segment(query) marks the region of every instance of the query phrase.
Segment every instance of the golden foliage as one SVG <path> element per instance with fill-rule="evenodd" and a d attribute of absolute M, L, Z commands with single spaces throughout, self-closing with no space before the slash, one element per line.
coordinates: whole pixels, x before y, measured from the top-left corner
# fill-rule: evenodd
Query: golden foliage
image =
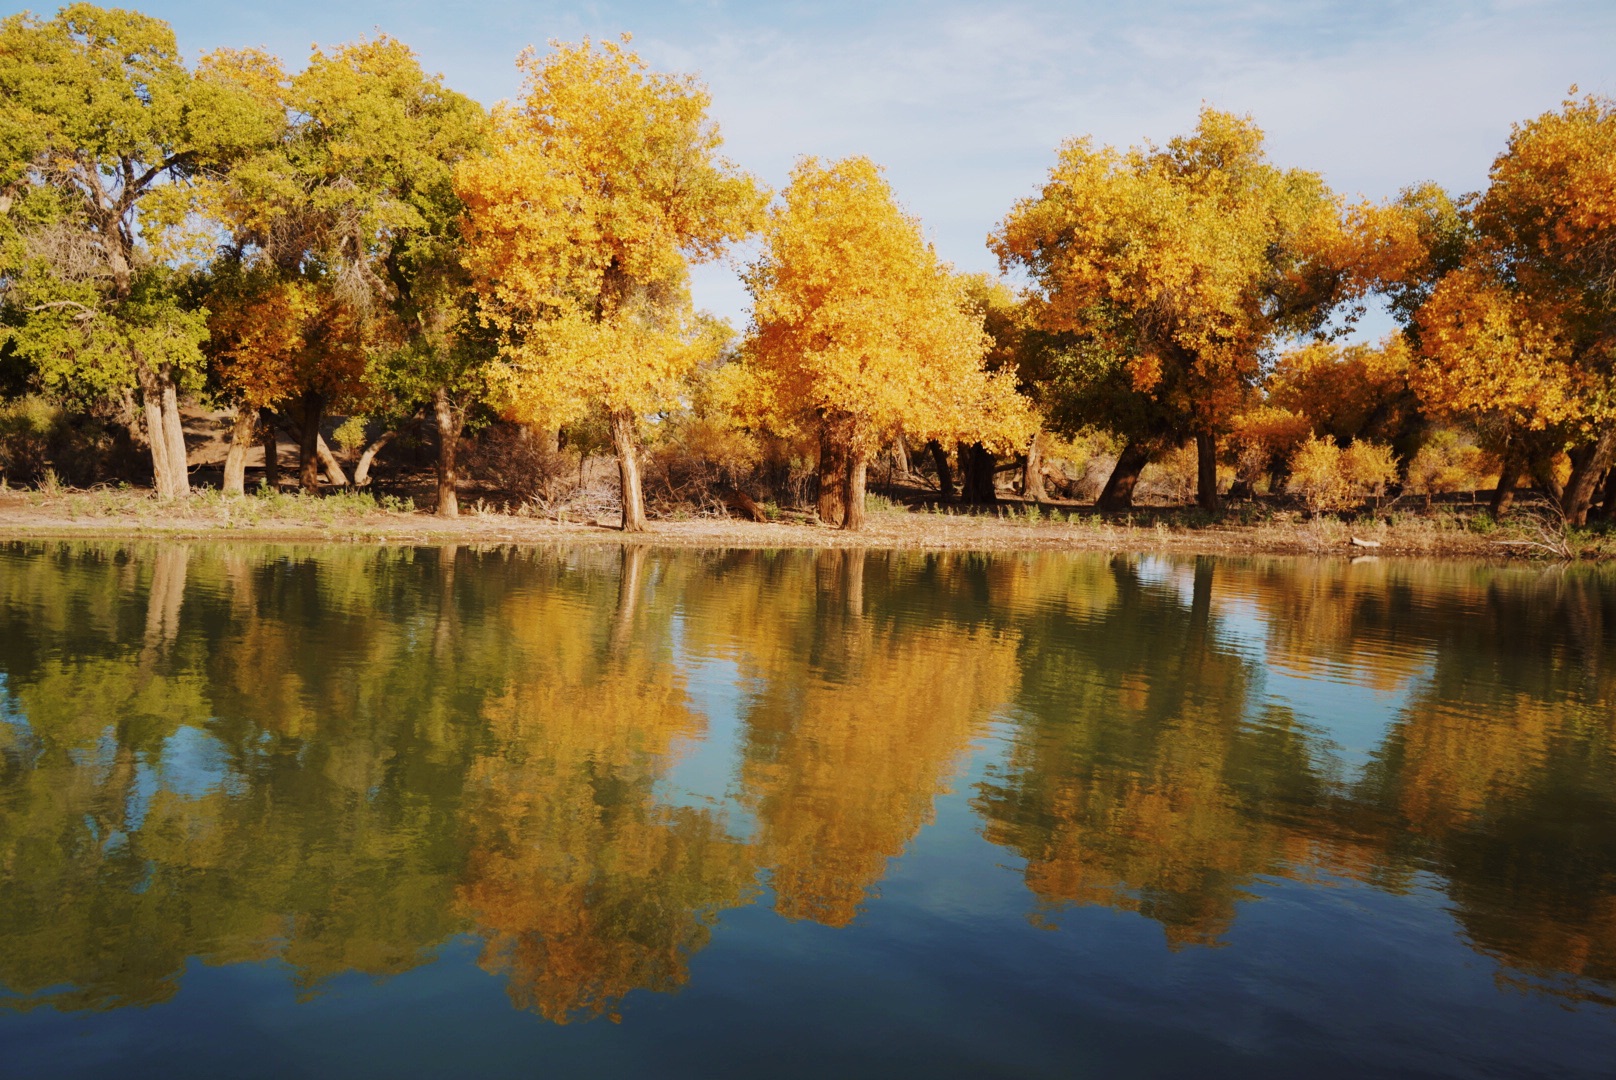
<path fill-rule="evenodd" d="M 1296 450 L 1291 460 L 1291 486 L 1314 511 L 1353 509 L 1368 499 L 1381 495 L 1398 474 L 1396 461 L 1390 447 L 1361 440 L 1352 442 L 1344 451 L 1331 440 L 1311 437 Z"/>
<path fill-rule="evenodd" d="M 983 363 L 989 343 L 982 330 L 982 312 L 968 307 L 964 281 L 954 275 L 922 237 L 918 221 L 902 213 L 877 165 L 862 157 L 825 165 L 808 157 L 797 163 L 780 205 L 769 215 L 763 253 L 746 275 L 754 300 L 753 327 L 743 353 L 756 377 L 754 413 L 766 416 L 775 430 L 814 430 L 821 422 L 833 425 L 851 445 L 867 453 L 881 440 L 902 430 L 915 439 L 964 439 L 1017 447 L 1032 435 L 1029 415 L 1010 371 L 988 372 Z"/>
<path fill-rule="evenodd" d="M 502 333 L 503 367 L 494 376 L 496 398 L 518 419 L 563 423 L 580 418 L 591 406 L 640 414 L 669 405 L 696 364 L 705 357 L 703 329 L 689 310 L 686 261 L 711 259 L 755 228 L 766 196 L 753 180 L 717 155 L 722 139 L 707 116 L 708 94 L 693 77 L 651 73 L 627 45 L 623 42 L 556 44 L 543 56 L 525 52 L 519 62 L 525 81 L 519 102 L 496 112 L 494 151 L 460 166 L 455 185 L 466 206 L 466 264 L 476 279 L 487 317 Z"/>
<path fill-rule="evenodd" d="M 1372 438 L 1383 441 L 1392 437 L 1412 401 L 1401 402 L 1407 395 L 1412 356 L 1405 337 L 1393 334 L 1374 346 L 1359 344 L 1343 346 L 1329 342 L 1311 343 L 1282 354 L 1265 385 L 1270 405 L 1307 418 L 1314 434 L 1345 440 Z"/>
<path fill-rule="evenodd" d="M 1316 173 L 1277 169 L 1265 159 L 1262 132 L 1250 119 L 1205 108 L 1195 131 L 1160 148 L 1147 144 L 1123 152 L 1082 138 L 1066 141 L 1039 196 L 1018 201 L 990 241 L 1002 264 L 1024 266 L 1038 285 L 1033 300 L 1038 323 L 1044 330 L 1092 340 L 1124 362 L 1134 392 L 1156 396 L 1202 430 L 1217 430 L 1238 410 L 1260 373 L 1260 357 L 1280 334 L 1313 329 L 1338 298 L 1341 286 L 1331 262 L 1341 245 L 1342 223 L 1339 207 Z"/>

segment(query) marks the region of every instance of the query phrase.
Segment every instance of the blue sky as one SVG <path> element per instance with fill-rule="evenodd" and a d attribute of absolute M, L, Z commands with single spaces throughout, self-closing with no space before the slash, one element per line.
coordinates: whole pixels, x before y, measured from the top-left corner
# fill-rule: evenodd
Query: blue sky
<path fill-rule="evenodd" d="M 1430 178 L 1458 191 L 1478 189 L 1514 122 L 1557 106 L 1569 86 L 1616 95 L 1616 4 L 1609 0 L 1359 2 L 1077 3 L 730 3 L 719 0 L 636 2 L 283 2 L 246 4 L 138 1 L 131 5 L 170 21 L 189 56 L 218 45 L 262 45 L 299 67 L 311 43 L 332 44 L 382 30 L 407 42 L 453 86 L 489 104 L 517 92 L 514 56 L 523 45 L 633 32 L 639 52 L 658 69 L 698 72 L 709 85 L 729 157 L 778 188 L 796 156 L 866 154 L 883 164 L 904 206 L 919 216 L 942 254 L 964 270 L 995 269 L 983 240 L 1016 199 L 1036 190 L 1062 137 L 1084 133 L 1115 145 L 1165 139 L 1190 127 L 1202 102 L 1254 115 L 1267 132 L 1276 162 L 1318 170 L 1337 191 L 1383 199 L 1411 182 Z M 741 324 L 747 300 L 731 272 L 708 267 L 696 279 L 697 302 Z"/>

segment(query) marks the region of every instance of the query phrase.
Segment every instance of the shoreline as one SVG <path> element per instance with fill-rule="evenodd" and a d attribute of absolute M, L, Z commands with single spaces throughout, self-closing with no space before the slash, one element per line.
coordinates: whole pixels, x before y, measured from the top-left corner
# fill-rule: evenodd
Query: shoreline
<path fill-rule="evenodd" d="M 172 507 L 135 493 L 76 492 L 50 495 L 15 492 L 0 495 L 0 542 L 36 540 L 151 540 L 286 543 L 354 543 L 429 546 L 448 544 L 645 546 L 706 549 L 812 549 L 853 548 L 928 551 L 1009 551 L 1168 552 L 1185 555 L 1264 555 L 1429 558 L 1514 562 L 1549 553 L 1531 532 L 1487 524 L 1481 530 L 1461 517 L 1410 516 L 1404 520 L 1343 522 L 1336 519 L 1182 522 L 1186 512 L 1146 506 L 1119 521 L 1083 510 L 1069 520 L 1031 519 L 1007 506 L 1005 516 L 982 513 L 928 513 L 906 509 L 872 510 L 866 530 L 854 534 L 810 522 L 758 522 L 715 518 L 652 521 L 647 533 L 625 534 L 608 522 L 570 522 L 469 511 L 454 519 L 440 519 L 427 512 L 382 509 L 337 499 L 267 501 L 213 498 Z M 1616 558 L 1602 534 L 1570 557 L 1590 561 Z"/>

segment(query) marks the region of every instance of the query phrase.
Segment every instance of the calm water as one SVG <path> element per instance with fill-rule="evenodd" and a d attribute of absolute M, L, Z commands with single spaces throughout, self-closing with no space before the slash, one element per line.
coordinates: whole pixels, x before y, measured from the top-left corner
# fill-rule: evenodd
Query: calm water
<path fill-rule="evenodd" d="M 1591 571 L 1332 561 L 818 553 L 67 545 L 0 545 L 0 1074 L 23 1076 L 1611 1076 L 1616 1058 L 1616 577 Z"/>

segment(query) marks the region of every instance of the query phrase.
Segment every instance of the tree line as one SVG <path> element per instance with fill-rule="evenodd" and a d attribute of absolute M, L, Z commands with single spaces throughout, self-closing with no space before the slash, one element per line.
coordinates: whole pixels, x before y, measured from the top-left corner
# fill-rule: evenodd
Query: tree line
<path fill-rule="evenodd" d="M 746 456 L 812 462 L 817 513 L 827 524 L 861 528 L 869 464 L 881 454 L 930 459 L 944 497 L 993 502 L 997 473 L 1019 467 L 1027 497 L 1045 498 L 1041 456 L 1059 440 L 1101 435 L 1116 451 L 1098 506 L 1125 509 L 1147 464 L 1193 447 L 1198 503 L 1294 489 L 1318 509 L 1345 508 L 1382 487 L 1491 482 L 1498 514 L 1524 481 L 1542 486 L 1574 524 L 1616 504 L 1615 405 L 1616 102 L 1573 90 L 1560 108 L 1515 126 L 1481 193 L 1458 195 L 1421 183 L 1382 203 L 1344 199 L 1315 172 L 1273 164 L 1254 120 L 1205 107 L 1192 133 L 1124 149 L 1069 139 L 1038 192 L 1014 204 L 987 241 L 1007 279 L 959 273 L 939 258 L 873 161 L 800 159 L 780 193 L 725 158 L 705 87 L 692 75 L 654 72 L 622 41 L 558 43 L 520 55 L 521 94 L 489 110 L 424 71 L 408 46 L 383 35 L 313 52 L 299 72 L 263 50 L 217 50 L 186 64 L 166 23 L 135 12 L 73 4 L 49 19 L 19 13 L 0 25 L 0 392 L 97 414 L 143 449 L 159 497 L 182 498 L 191 490 L 181 404 L 202 401 L 233 415 L 222 486 L 244 494 L 247 453 L 264 444 L 266 480 L 277 484 L 277 429 L 295 438 L 301 488 L 348 480 L 320 430 L 327 416 L 349 416 L 358 481 L 405 423 L 435 430 L 439 514 L 456 514 L 461 434 L 496 417 L 544 440 L 593 424 L 618 460 L 623 529 L 643 530 L 645 445 L 692 420 L 740 441 Z M 754 303 L 743 333 L 693 308 L 689 266 L 725 257 L 743 240 L 757 243 L 743 276 Z M 1378 345 L 1346 343 L 1360 316 L 1378 302 L 1399 327 Z"/>

